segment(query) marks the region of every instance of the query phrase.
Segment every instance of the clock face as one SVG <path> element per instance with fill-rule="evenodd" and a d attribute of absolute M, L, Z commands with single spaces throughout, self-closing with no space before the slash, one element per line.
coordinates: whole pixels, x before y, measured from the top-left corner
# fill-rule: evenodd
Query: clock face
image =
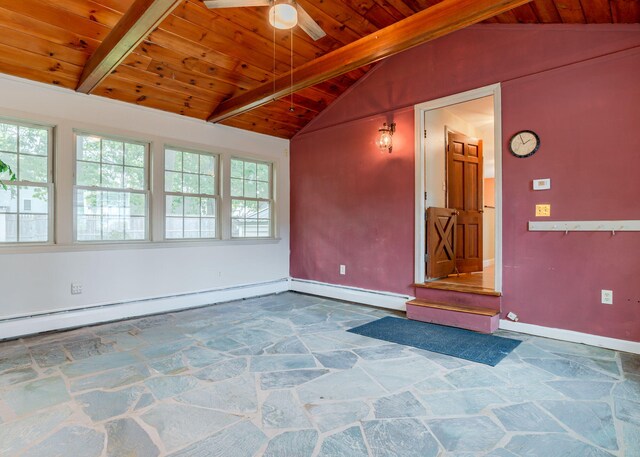
<path fill-rule="evenodd" d="M 509 144 L 512 154 L 520 158 L 528 157 L 534 154 L 538 149 L 540 145 L 540 139 L 535 132 L 528 130 L 524 130 L 515 134 L 511 139 Z"/>

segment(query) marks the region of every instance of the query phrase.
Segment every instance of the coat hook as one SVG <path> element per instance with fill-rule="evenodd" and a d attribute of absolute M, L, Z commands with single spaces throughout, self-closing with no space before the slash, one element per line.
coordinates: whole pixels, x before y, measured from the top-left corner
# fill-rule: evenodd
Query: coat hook
<path fill-rule="evenodd" d="M 613 229 L 612 232 L 612 236 L 615 236 L 616 232 L 615 234 L 615 229 Z"/>

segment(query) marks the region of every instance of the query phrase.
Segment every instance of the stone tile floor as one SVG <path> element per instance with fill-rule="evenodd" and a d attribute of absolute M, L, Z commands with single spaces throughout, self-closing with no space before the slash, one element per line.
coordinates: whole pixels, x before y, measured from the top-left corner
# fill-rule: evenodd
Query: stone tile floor
<path fill-rule="evenodd" d="M 506 332 L 499 333 L 525 341 L 495 368 L 348 333 L 344 330 L 394 313 L 290 292 L 276 295 L 0 343 L 0 456 L 209 456 L 338 457 L 523 456 L 559 457 L 640 456 L 640 356 Z"/>

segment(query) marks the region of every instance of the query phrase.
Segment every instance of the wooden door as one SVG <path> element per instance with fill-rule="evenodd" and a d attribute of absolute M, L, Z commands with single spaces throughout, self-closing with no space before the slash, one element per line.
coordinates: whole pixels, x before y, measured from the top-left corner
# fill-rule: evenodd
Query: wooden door
<path fill-rule="evenodd" d="M 429 207 L 427 210 L 426 233 L 426 244 L 427 248 L 426 265 L 427 279 L 435 279 L 445 277 L 454 272 L 456 267 L 455 244 L 456 246 L 455 232 L 457 211 L 446 208 Z"/>
<path fill-rule="evenodd" d="M 483 267 L 482 225 L 483 219 L 483 169 L 482 140 L 455 133 L 449 132 L 447 146 L 447 207 L 458 211 L 456 230 L 456 267 L 459 273 L 481 271 Z"/>

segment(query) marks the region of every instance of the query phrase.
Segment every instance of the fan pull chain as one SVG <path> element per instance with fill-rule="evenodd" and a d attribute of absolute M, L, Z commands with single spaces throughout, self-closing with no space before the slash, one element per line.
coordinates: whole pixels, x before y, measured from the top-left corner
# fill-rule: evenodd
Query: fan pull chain
<path fill-rule="evenodd" d="M 293 100 L 293 30 L 290 30 L 290 106 L 289 110 L 290 112 L 294 112 Z"/>
<path fill-rule="evenodd" d="M 276 89 L 276 80 L 275 82 L 276 74 L 276 31 L 275 27 L 272 27 L 273 31 L 273 56 L 272 75 L 273 93 L 272 97 L 274 102 L 276 99 L 275 95 Z"/>

